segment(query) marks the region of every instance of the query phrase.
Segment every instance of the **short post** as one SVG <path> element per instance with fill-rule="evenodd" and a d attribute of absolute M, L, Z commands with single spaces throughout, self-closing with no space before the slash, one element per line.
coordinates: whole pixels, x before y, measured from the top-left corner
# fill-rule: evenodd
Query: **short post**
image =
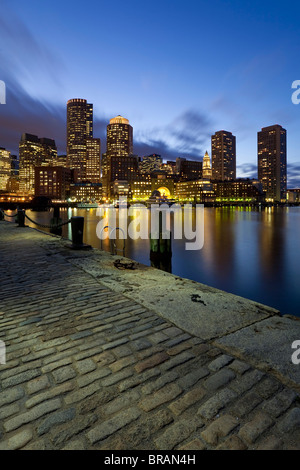
<path fill-rule="evenodd" d="M 60 211 L 59 206 L 55 206 L 53 212 L 53 218 L 51 218 L 50 223 L 51 228 L 50 229 L 50 233 L 56 234 L 57 235 L 61 235 L 62 233 L 62 227 L 58 227 L 56 226 L 62 223 L 62 219 L 60 217 Z"/>
<path fill-rule="evenodd" d="M 72 248 L 76 249 L 77 248 L 78 249 L 83 247 L 83 241 L 84 221 L 84 217 L 75 216 L 71 218 L 72 239 Z"/>
<path fill-rule="evenodd" d="M 25 227 L 25 210 L 21 209 L 18 209 L 18 221 L 19 227 Z"/>
<path fill-rule="evenodd" d="M 4 220 L 4 214 L 0 208 L 0 221 Z"/>

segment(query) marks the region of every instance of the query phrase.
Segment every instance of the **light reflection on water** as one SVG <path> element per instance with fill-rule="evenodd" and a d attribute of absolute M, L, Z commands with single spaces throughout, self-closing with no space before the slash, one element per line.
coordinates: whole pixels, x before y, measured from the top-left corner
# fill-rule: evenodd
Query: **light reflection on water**
<path fill-rule="evenodd" d="M 174 274 L 206 284 L 277 308 L 284 314 L 300 315 L 300 292 L 299 288 L 300 268 L 300 207 L 280 208 L 268 208 L 260 210 L 251 210 L 244 208 L 222 207 L 224 208 L 204 208 L 204 247 L 197 251 L 185 251 L 186 240 L 172 240 L 172 256 L 171 269 Z M 96 214 L 97 209 L 66 209 L 60 211 L 61 219 L 66 220 L 73 215 L 85 217 L 84 242 L 100 249 L 101 243 L 95 232 L 100 219 Z M 125 256 L 144 264 L 150 265 L 150 239 L 133 240 L 128 238 L 126 242 Z M 31 218 L 45 224 L 49 223 L 52 214 L 48 212 L 30 212 Z M 71 224 L 63 227 L 62 236 L 71 239 Z M 143 217 L 147 219 L 150 231 L 150 211 L 145 211 Z M 109 251 L 109 242 L 107 238 L 103 243 L 103 249 Z M 195 212 L 191 211 L 189 217 L 194 218 Z M 118 246 L 122 247 L 124 242 L 118 241 Z M 128 224 L 135 218 L 129 218 Z M 29 227 L 34 225 L 27 221 Z"/>

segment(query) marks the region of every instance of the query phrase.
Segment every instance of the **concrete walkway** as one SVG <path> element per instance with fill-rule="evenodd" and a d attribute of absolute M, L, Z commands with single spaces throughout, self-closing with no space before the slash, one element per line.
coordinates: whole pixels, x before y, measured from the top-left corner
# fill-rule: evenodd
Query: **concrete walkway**
<path fill-rule="evenodd" d="M 14 223 L 0 222 L 1 290 L 0 321 L 0 339 L 6 344 L 6 365 L 0 365 L 0 450 L 7 449 L 193 450 L 216 449 L 300 449 L 300 366 L 292 363 L 292 342 L 300 339 L 300 322 L 296 318 L 280 317 L 274 309 L 138 264 L 135 270 L 118 269 L 112 264 L 118 257 L 97 250 L 83 251 L 71 250 L 67 241 L 29 228 L 19 228 Z"/>

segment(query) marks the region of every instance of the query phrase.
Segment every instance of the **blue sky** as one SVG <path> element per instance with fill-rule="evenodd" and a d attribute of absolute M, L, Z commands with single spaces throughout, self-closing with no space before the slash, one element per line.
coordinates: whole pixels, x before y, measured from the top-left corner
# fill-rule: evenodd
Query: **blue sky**
<path fill-rule="evenodd" d="M 256 176 L 257 158 L 257 132 L 264 126 L 280 124 L 288 130 L 288 171 L 289 187 L 300 186 L 300 107 L 291 103 L 292 82 L 300 78 L 299 62 L 300 50 L 299 20 L 300 6 L 298 2 L 212 0 L 208 1 L 192 0 L 188 1 L 166 0 L 143 2 L 134 0 L 106 2 L 102 1 L 49 0 L 1 0 L 0 35 L 0 78 L 7 84 L 7 105 L 0 105 L 0 145 L 17 153 L 19 139 L 23 131 L 55 139 L 60 153 L 65 153 L 66 101 L 71 98 L 85 98 L 94 104 L 95 136 L 102 138 L 102 151 L 105 151 L 105 130 L 110 118 L 120 114 L 128 118 L 134 130 L 134 150 L 139 156 L 156 152 L 168 159 L 184 156 L 191 158 L 201 158 L 206 150 L 210 151 L 210 137 L 215 131 L 223 129 L 233 132 L 237 139 L 237 163 L 239 176 Z"/>

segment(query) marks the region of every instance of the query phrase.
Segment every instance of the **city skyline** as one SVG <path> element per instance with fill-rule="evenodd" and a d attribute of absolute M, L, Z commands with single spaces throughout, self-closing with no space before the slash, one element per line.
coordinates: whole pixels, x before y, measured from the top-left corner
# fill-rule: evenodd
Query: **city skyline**
<path fill-rule="evenodd" d="M 299 78 L 294 58 L 298 56 L 299 40 L 296 30 L 297 5 L 283 10 L 279 3 L 273 1 L 271 11 L 268 2 L 247 2 L 242 9 L 237 1 L 223 2 L 215 0 L 208 5 L 203 2 L 192 2 L 188 10 L 179 2 L 167 2 L 145 6 L 133 1 L 127 6 L 118 1 L 112 18 L 109 5 L 91 1 L 89 11 L 93 11 L 93 16 L 82 13 L 79 3 L 72 2 L 72 12 L 68 7 L 68 1 L 59 7 L 59 16 L 53 2 L 43 4 L 43 9 L 33 0 L 26 3 L 26 9 L 19 0 L 12 0 L 10 6 L 4 1 L 0 38 L 6 46 L 1 52 L 1 77 L 7 85 L 7 104 L 0 107 L 0 144 L 15 153 L 20 135 L 25 132 L 51 136 L 55 139 L 60 153 L 65 153 L 65 103 L 70 96 L 83 97 L 94 103 L 95 135 L 100 138 L 105 149 L 105 131 L 108 119 L 119 114 L 127 116 L 135 130 L 134 153 L 139 155 L 160 154 L 167 161 L 179 156 L 195 159 L 201 158 L 210 147 L 210 136 L 219 129 L 225 129 L 237 136 L 237 176 L 255 176 L 257 172 L 257 150 L 256 133 L 264 126 L 279 124 L 288 130 L 288 165 L 289 187 L 300 186 L 300 158 L 298 154 L 300 107 L 292 103 L 292 82 Z M 91 31 L 89 50 L 83 47 L 85 34 Z M 100 14 L 102 19 L 100 31 L 94 27 Z M 73 32 L 80 20 L 82 28 L 76 36 Z M 125 14 L 128 22 L 122 23 Z M 219 50 L 223 52 L 215 60 Z"/>

